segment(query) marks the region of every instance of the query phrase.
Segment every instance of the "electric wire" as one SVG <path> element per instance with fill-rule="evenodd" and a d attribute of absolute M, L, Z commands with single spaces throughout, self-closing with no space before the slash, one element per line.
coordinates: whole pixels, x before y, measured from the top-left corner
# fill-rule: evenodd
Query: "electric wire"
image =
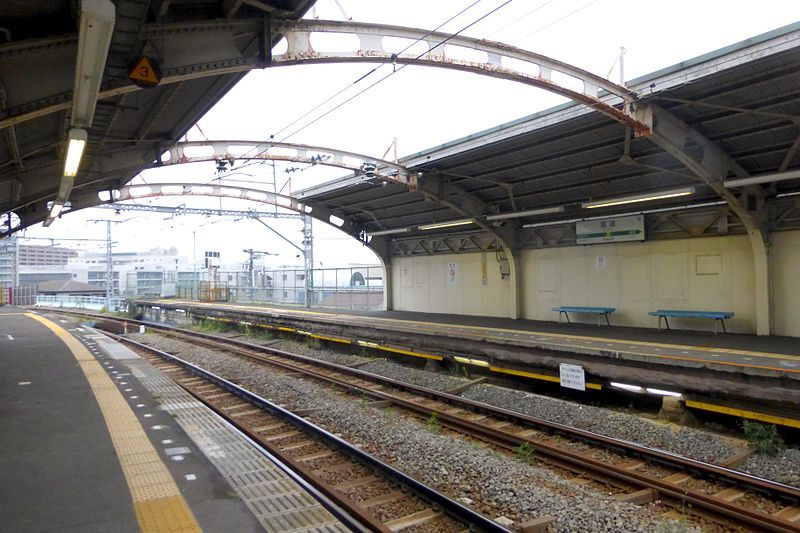
<path fill-rule="evenodd" d="M 516 18 L 509 23 L 504 25 L 488 34 L 483 38 L 487 39 L 507 29 L 520 23 L 533 14 L 537 12 L 551 4 L 557 0 L 548 0 L 520 17 Z"/>
<path fill-rule="evenodd" d="M 376 72 L 378 69 L 391 63 L 392 59 L 387 59 L 370 70 L 329 97 L 319 103 L 303 114 L 299 117 L 275 132 L 272 136 L 277 137 L 282 133 L 318 109 L 331 101 L 349 89 Z M 475 0 L 475 1 L 436 27 L 417 39 L 395 54 L 399 56 L 426 38 L 466 12 L 484 0 Z"/>
<path fill-rule="evenodd" d="M 520 38 L 515 40 L 510 44 L 515 44 L 532 36 L 550 27 L 583 10 L 600 1 L 601 0 L 591 0 L 585 4 L 546 24 L 536 29 Z"/>
<path fill-rule="evenodd" d="M 382 62 L 333 94 L 317 104 L 294 120 L 281 128 L 270 136 L 269 143 L 273 142 L 274 138 L 338 97 L 362 81 L 376 72 L 382 67 L 392 63 L 391 58 Z M 404 53 L 429 36 L 465 13 L 483 1 L 484 0 L 476 0 L 437 26 L 409 44 L 394 55 L 399 55 Z M 263 162 L 252 161 L 240 166 L 242 168 L 256 164 L 263 164 Z M 257 154 L 256 157 L 260 156 L 269 149 L 269 147 Z"/>
<path fill-rule="evenodd" d="M 340 108 L 392 76 L 403 70 L 409 64 L 403 64 L 398 68 L 350 97 L 310 122 L 299 128 L 283 138 L 278 142 L 283 142 L 293 136 Z M 512 2 L 514 0 L 507 0 L 474 21 L 460 29 L 459 31 L 450 35 L 438 43 L 434 45 L 427 51 L 414 57 L 414 60 L 418 60 L 427 55 L 433 50 L 442 46 L 455 37 Z"/>

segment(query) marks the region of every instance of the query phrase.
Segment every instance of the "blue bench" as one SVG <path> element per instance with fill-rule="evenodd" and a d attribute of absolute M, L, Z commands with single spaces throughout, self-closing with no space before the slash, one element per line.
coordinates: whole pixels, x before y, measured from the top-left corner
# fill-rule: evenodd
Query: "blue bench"
<path fill-rule="evenodd" d="M 691 318 L 705 318 L 714 319 L 714 333 L 717 334 L 717 322 L 722 325 L 723 332 L 726 332 L 724 320 L 729 319 L 734 316 L 734 312 L 712 311 L 699 311 L 677 310 L 658 310 L 647 313 L 650 315 L 658 317 L 658 329 L 661 330 L 661 320 L 663 317 L 667 329 L 670 329 L 668 317 Z"/>
<path fill-rule="evenodd" d="M 570 324 L 569 313 L 598 314 L 598 326 L 601 325 L 601 317 L 605 317 L 608 326 L 610 323 L 607 314 L 614 312 L 616 308 L 606 307 L 593 307 L 571 306 L 561 306 L 552 308 L 553 311 L 559 312 L 559 323 L 562 323 L 562 315 L 566 317 L 567 322 Z"/>

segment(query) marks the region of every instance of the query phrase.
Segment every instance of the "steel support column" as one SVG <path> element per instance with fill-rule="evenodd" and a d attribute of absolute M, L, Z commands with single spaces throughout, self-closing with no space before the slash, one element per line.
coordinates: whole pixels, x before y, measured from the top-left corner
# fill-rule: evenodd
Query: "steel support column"
<path fill-rule="evenodd" d="M 478 197 L 450 183 L 439 174 L 431 173 L 418 177 L 418 189 L 427 199 L 451 209 L 460 215 L 471 218 L 482 229 L 497 238 L 509 262 L 510 273 L 509 280 L 511 284 L 507 313 L 509 318 L 518 319 L 520 315 L 520 284 L 517 265 L 517 222 L 507 221 L 501 225 L 495 226 L 482 217 L 490 211 L 490 206 Z"/>
<path fill-rule="evenodd" d="M 747 230 L 753 255 L 755 283 L 753 288 L 756 305 L 756 331 L 758 335 L 770 335 L 772 331 L 771 306 L 772 302 L 768 245 L 768 232 L 762 198 L 757 198 L 743 203 L 734 193 L 723 186 L 723 182 L 730 172 L 739 178 L 748 177 L 747 171 L 727 154 L 722 148 L 671 113 L 653 104 L 639 107 L 639 113 L 651 113 L 653 126 L 650 140 L 678 160 L 717 193 L 730 207 L 733 212 L 741 221 Z M 686 146 L 691 144 L 700 148 L 700 157 L 691 154 Z M 756 196 L 743 191 L 742 196 Z"/>

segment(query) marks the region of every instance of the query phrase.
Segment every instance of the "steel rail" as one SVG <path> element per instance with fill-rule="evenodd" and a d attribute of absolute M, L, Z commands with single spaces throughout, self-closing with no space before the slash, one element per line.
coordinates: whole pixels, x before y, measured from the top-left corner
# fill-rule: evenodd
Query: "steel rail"
<path fill-rule="evenodd" d="M 180 366 L 261 408 L 288 420 L 293 424 L 326 441 L 337 448 L 356 458 L 364 464 L 381 472 L 387 477 L 412 489 L 432 504 L 439 507 L 453 518 L 475 526 L 486 532 L 511 533 L 508 529 L 415 479 L 354 446 L 346 441 L 300 416 L 275 404 L 236 384 L 176 356 L 127 338 L 112 334 L 115 339 L 155 354 L 164 359 Z"/>
<path fill-rule="evenodd" d="M 200 338 L 206 343 L 218 348 L 236 351 L 231 345 L 238 346 L 240 350 L 253 350 L 282 356 L 316 366 L 352 375 L 367 380 L 386 384 L 447 403 L 544 428 L 548 431 L 562 434 L 683 470 L 693 472 L 757 491 L 770 493 L 792 502 L 800 501 L 800 489 L 733 470 L 622 440 L 552 422 L 501 408 L 491 406 L 449 394 L 402 382 L 360 370 L 265 346 L 198 332 L 188 332 L 179 328 L 141 321 L 130 321 L 165 331 L 177 336 Z M 758 511 L 739 507 L 727 501 L 665 481 L 611 465 L 561 448 L 532 441 L 509 432 L 463 420 L 446 413 L 437 413 L 441 422 L 463 427 L 496 442 L 500 440 L 513 447 L 527 441 L 535 445 L 537 451 L 557 460 L 644 488 L 650 488 L 668 496 L 769 531 L 800 531 L 800 526 L 789 521 Z M 383 391 L 373 391 L 369 393 L 374 397 L 389 401 L 421 414 L 429 414 L 430 408 Z M 351 382 L 336 379 L 327 374 L 307 369 L 300 370 L 325 381 L 333 381 L 352 390 L 357 388 Z M 297 367 L 271 360 L 265 360 L 255 354 L 243 354 L 274 365 L 297 371 Z M 108 319 L 100 314 L 94 317 Z"/>
<path fill-rule="evenodd" d="M 800 526 L 789 521 L 757 510 L 739 506 L 734 503 L 654 477 L 610 464 L 555 446 L 533 441 L 488 425 L 472 422 L 445 412 L 437 411 L 438 420 L 452 427 L 470 432 L 495 442 L 501 441 L 512 448 L 527 442 L 533 444 L 537 453 L 556 461 L 564 463 L 643 488 L 653 489 L 663 495 L 768 531 L 785 532 L 800 531 Z M 790 486 L 751 476 L 725 468 L 639 445 L 631 442 L 613 438 L 555 423 L 544 421 L 552 430 L 636 455 L 655 462 L 665 463 L 684 471 L 701 471 L 711 477 L 761 491 L 766 491 L 788 499 L 800 497 L 800 490 Z M 453 395 L 383 377 L 360 370 L 272 348 L 268 348 L 241 341 L 200 333 L 204 340 L 218 348 L 232 350 L 227 344 L 233 344 L 250 349 L 270 352 L 316 366 L 356 376 L 366 380 L 387 384 L 421 395 L 478 410 L 502 417 L 538 425 L 542 420 L 505 409 L 492 407 Z M 388 401 L 424 417 L 430 414 L 431 408 L 384 391 L 366 390 L 368 394 L 382 401 Z M 349 381 L 310 369 L 300 369 L 311 376 L 359 392 L 365 391 Z M 296 366 L 256 357 L 256 359 L 293 371 L 299 370 Z M 178 333 L 193 338 L 196 332 Z M 173 334 L 176 328 L 169 328 Z"/>
<path fill-rule="evenodd" d="M 490 405 L 451 394 L 404 382 L 353 368 L 274 348 L 238 340 L 142 321 L 136 321 L 140 324 L 181 334 L 205 338 L 212 342 L 237 345 L 243 348 L 263 352 L 272 353 L 308 363 L 357 376 L 368 380 L 382 382 L 417 394 L 440 399 L 453 405 L 458 405 L 504 418 L 520 420 L 529 424 L 542 427 L 551 432 L 560 433 L 589 442 L 599 444 L 635 455 L 639 455 L 680 468 L 701 472 L 711 478 L 721 479 L 762 492 L 773 492 L 789 501 L 800 502 L 800 488 L 769 480 L 717 465 L 689 458 L 673 453 L 641 445 L 637 443 L 577 428 L 503 408 Z"/>

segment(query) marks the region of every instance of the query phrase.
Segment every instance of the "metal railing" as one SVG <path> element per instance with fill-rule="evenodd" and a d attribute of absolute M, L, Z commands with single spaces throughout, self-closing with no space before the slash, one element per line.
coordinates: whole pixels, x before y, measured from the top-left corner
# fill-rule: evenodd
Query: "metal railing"
<path fill-rule="evenodd" d="M 105 296 L 67 295 L 49 295 L 39 294 L 36 298 L 35 305 L 48 307 L 71 308 L 99 310 L 106 308 L 107 304 L 107 300 Z M 127 301 L 123 298 L 119 297 L 112 297 L 110 303 L 110 309 L 105 309 L 109 311 L 120 311 L 125 309 L 127 305 Z"/>

